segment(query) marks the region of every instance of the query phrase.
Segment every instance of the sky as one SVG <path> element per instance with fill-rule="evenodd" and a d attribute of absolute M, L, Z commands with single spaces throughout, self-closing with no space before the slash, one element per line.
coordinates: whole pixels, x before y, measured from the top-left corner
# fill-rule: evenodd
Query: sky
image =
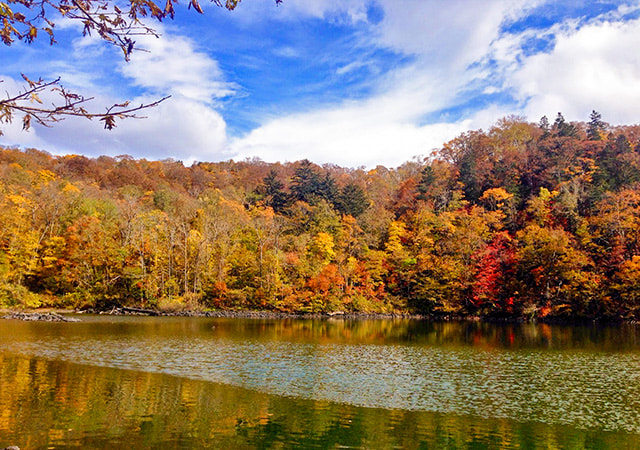
<path fill-rule="evenodd" d="M 47 38 L 0 47 L 0 89 L 9 93 L 24 87 L 20 72 L 32 78 L 60 78 L 65 87 L 94 98 L 89 107 L 101 113 L 106 106 L 129 99 L 134 105 L 171 95 L 170 99 L 144 112 L 145 119 L 121 120 L 113 131 L 105 131 L 97 120 L 68 119 L 50 128 L 34 126 L 27 132 L 21 130 L 21 120 L 2 125 L 0 144 L 45 150 L 53 154 L 124 155 L 149 159 L 173 159 L 185 162 L 256 158 L 269 162 L 307 160 L 350 167 L 398 166 L 407 161 L 424 157 L 465 131 L 490 128 L 500 118 L 514 114 L 536 123 L 545 114 L 552 122 L 559 111 L 570 121 L 587 121 L 593 109 L 612 125 L 640 123 L 640 1 L 446 0 L 285 0 L 278 6 L 271 0 L 243 0 L 233 12 L 203 2 L 204 15 L 178 6 L 175 20 L 149 22 L 161 37 L 139 36 L 135 46 L 142 48 L 126 63 L 120 50 L 93 36 L 83 37 L 77 23 L 61 19 L 56 26 L 57 45 L 50 46 Z"/>

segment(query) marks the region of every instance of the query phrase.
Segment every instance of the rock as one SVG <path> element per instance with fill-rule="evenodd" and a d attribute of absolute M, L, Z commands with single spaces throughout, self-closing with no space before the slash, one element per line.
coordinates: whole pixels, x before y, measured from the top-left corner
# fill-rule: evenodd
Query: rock
<path fill-rule="evenodd" d="M 8 446 L 10 447 L 6 447 L 2 450 L 19 450 L 21 449 L 17 446 Z"/>
<path fill-rule="evenodd" d="M 78 322 L 81 320 L 74 318 L 68 317 L 58 314 L 54 312 L 44 313 L 32 313 L 14 312 L 1 317 L 4 319 L 11 319 L 27 321 L 36 321 L 59 322 Z"/>

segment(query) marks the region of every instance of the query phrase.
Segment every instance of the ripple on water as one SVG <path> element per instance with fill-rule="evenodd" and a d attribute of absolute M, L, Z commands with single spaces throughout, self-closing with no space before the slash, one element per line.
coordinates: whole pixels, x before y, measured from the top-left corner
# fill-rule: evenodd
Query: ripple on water
<path fill-rule="evenodd" d="M 51 337 L 46 341 L 8 341 L 5 351 L 92 365 L 161 373 L 240 386 L 273 394 L 339 402 L 361 406 L 475 415 L 490 418 L 500 418 L 640 433 L 640 355 L 632 352 L 623 353 L 546 351 L 541 349 L 501 350 L 484 350 L 471 347 L 444 348 L 435 346 L 322 343 L 299 343 L 284 341 L 244 341 L 236 339 L 123 335 L 109 338 Z"/>

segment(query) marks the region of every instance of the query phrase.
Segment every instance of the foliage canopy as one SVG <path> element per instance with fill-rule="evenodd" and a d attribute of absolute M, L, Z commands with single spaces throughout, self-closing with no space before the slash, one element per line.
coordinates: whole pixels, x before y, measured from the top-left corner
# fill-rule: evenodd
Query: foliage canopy
<path fill-rule="evenodd" d="M 173 308 L 213 307 L 305 311 L 421 312 L 436 315 L 462 315 L 498 317 L 639 319 L 640 195 L 640 126 L 607 126 L 597 136 L 590 131 L 597 116 L 592 114 L 591 123 L 531 124 L 519 118 L 504 118 L 489 130 L 464 133 L 423 161 L 412 161 L 394 169 L 354 170 L 305 162 L 270 165 L 258 160 L 195 164 L 189 168 L 176 161 L 145 161 L 123 156 L 92 159 L 76 155 L 55 157 L 41 151 L 0 150 L 0 302 L 7 306 L 48 304 L 58 306 L 106 308 L 115 305 Z"/>

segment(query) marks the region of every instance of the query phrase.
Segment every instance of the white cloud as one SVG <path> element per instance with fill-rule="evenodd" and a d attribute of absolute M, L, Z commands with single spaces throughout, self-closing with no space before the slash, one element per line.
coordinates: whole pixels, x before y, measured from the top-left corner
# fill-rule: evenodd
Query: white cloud
<path fill-rule="evenodd" d="M 257 156 L 269 161 L 307 158 L 319 162 L 330 162 L 351 166 L 385 164 L 395 166 L 417 155 L 426 155 L 471 126 L 487 126 L 491 123 L 480 117 L 462 119 L 454 123 L 421 123 L 426 115 L 452 105 L 462 90 L 483 73 L 467 66 L 485 56 L 499 35 L 499 27 L 506 17 L 516 17 L 524 2 L 508 2 L 498 1 L 473 4 L 466 2 L 427 2 L 416 0 L 395 0 L 379 2 L 385 14 L 382 22 L 375 26 L 375 43 L 402 53 L 415 55 L 414 61 L 389 73 L 377 81 L 374 97 L 358 102 L 348 102 L 323 109 L 274 119 L 231 143 L 231 151 L 241 157 Z M 335 12 L 336 6 L 328 6 L 328 2 L 305 2 L 307 11 L 320 17 Z M 349 71 L 350 65 L 338 70 Z M 357 67 L 359 61 L 353 61 L 353 67 Z"/>
<path fill-rule="evenodd" d="M 333 163 L 349 167 L 385 165 L 389 167 L 395 167 L 417 156 L 426 156 L 461 133 L 471 129 L 488 128 L 499 118 L 510 115 L 514 112 L 497 106 L 492 106 L 469 117 L 455 122 L 442 122 L 420 125 L 412 116 L 396 110 L 403 103 L 394 103 L 383 97 L 366 103 L 290 116 L 272 121 L 254 130 L 246 136 L 232 141 L 230 148 L 237 158 L 259 157 L 267 161 L 294 161 L 306 158 L 318 163 Z"/>
<path fill-rule="evenodd" d="M 214 100 L 233 93 L 232 86 L 224 81 L 217 62 L 206 54 L 198 50 L 191 39 L 161 29 L 163 38 L 142 37 L 139 44 L 151 52 L 135 52 L 130 63 L 114 58 L 112 54 L 100 55 L 105 62 L 109 57 L 135 85 L 143 87 L 147 91 L 131 101 L 131 105 L 148 104 L 167 94 L 173 96 L 155 108 L 140 111 L 139 116 L 148 116 L 143 120 L 129 119 L 117 122 L 117 127 L 111 131 L 104 130 L 101 122 L 69 117 L 51 128 L 34 126 L 28 133 L 21 131 L 21 124 L 2 125 L 5 136 L 0 138 L 0 142 L 7 145 L 36 146 L 56 154 L 73 153 L 118 155 L 129 154 L 137 157 L 158 158 L 173 157 L 186 160 L 221 159 L 231 157 L 225 152 L 226 138 L 226 123 L 215 107 Z M 105 44 L 93 38 L 75 40 L 70 59 L 51 63 L 47 61 L 44 65 L 62 75 L 64 84 L 73 90 L 96 97 L 86 107 L 91 112 L 102 112 L 106 106 L 122 102 L 126 97 L 125 89 L 119 89 L 119 84 L 98 78 L 104 67 L 91 69 L 92 56 Z M 10 77 L 4 77 L 7 81 L 2 87 L 13 92 L 18 89 Z M 47 105 L 54 100 L 50 93 L 41 96 Z"/>
<path fill-rule="evenodd" d="M 319 163 L 334 163 L 353 167 L 362 165 L 373 166 L 380 164 L 396 166 L 416 155 L 429 155 L 432 149 L 440 147 L 442 143 L 464 130 L 464 124 L 438 124 L 419 126 L 411 121 L 390 120 L 389 115 L 394 115 L 380 103 L 375 107 L 371 105 L 362 105 L 302 114 L 272 121 L 253 131 L 243 138 L 235 140 L 231 145 L 232 152 L 242 158 L 257 156 L 268 161 L 292 161 L 307 158 Z"/>
<path fill-rule="evenodd" d="M 379 43 L 403 53 L 420 55 L 435 59 L 439 64 L 455 62 L 464 67 L 478 57 L 497 33 L 497 27 L 503 19 L 502 2 L 484 2 L 480 5 L 454 1 L 450 2 L 411 0 L 394 1 L 382 3 L 385 16 L 379 27 Z M 478 6 L 484 10 L 479 14 Z"/>
<path fill-rule="evenodd" d="M 29 131 L 23 131 L 23 115 L 15 112 L 10 123 L 0 122 L 0 129 L 3 134 L 0 138 L 0 144 L 8 146 L 19 145 L 29 148 L 30 147 L 35 148 L 40 146 L 44 143 L 38 134 L 35 127 L 31 127 Z M 2 97 L 6 98 L 6 94 L 12 95 L 26 91 L 26 82 L 16 80 L 9 76 L 0 73 L 0 91 L 5 95 Z"/>
<path fill-rule="evenodd" d="M 123 153 L 135 154 L 139 156 L 158 155 L 166 157 L 172 156 L 187 160 L 203 160 L 205 156 L 214 155 L 215 159 L 224 159 L 227 155 L 223 152 L 226 139 L 226 125 L 224 120 L 218 112 L 197 101 L 176 98 L 167 100 L 157 107 L 145 112 L 148 117 L 142 120 L 126 120 L 121 122 L 113 132 L 113 136 L 109 136 L 110 132 L 101 132 L 106 145 L 118 144 L 122 146 Z"/>
<path fill-rule="evenodd" d="M 286 58 L 297 58 L 301 56 L 300 52 L 298 50 L 291 46 L 284 46 L 274 50 L 274 55 L 275 55 Z"/>
<path fill-rule="evenodd" d="M 380 78 L 374 97 L 354 104 L 350 102 L 323 109 L 272 120 L 231 144 L 232 150 L 242 156 L 260 156 L 268 160 L 294 160 L 306 157 L 319 162 L 335 162 L 351 166 L 385 164 L 396 165 L 418 154 L 426 154 L 464 130 L 490 127 L 499 117 L 525 113 L 531 120 L 560 111 L 573 120 L 586 119 L 592 108 L 600 111 L 605 119 L 615 123 L 633 123 L 638 121 L 636 105 L 640 103 L 640 21 L 622 22 L 619 13 L 610 13 L 587 24 L 577 18 L 560 22 L 545 30 L 526 30 L 518 34 L 500 34 L 500 25 L 521 17 L 542 2 L 500 1 L 472 4 L 462 1 L 444 2 L 425 2 L 418 0 L 396 0 L 380 3 L 386 16 L 375 29 L 376 43 L 402 53 L 414 55 L 415 61 Z M 510 88 L 524 109 L 490 105 L 453 123 L 421 124 L 422 118 L 443 108 L 454 106 L 460 94 L 480 80 L 478 93 L 496 94 Z M 535 37 L 554 38 L 556 43 L 551 53 L 528 56 L 523 52 L 523 43 Z M 310 9 L 320 16 L 331 9 L 322 10 L 319 3 L 311 2 Z M 490 69 L 473 63 L 488 61 L 489 57 L 498 65 Z"/>
<path fill-rule="evenodd" d="M 302 17 L 311 17 L 315 18 L 342 22 L 347 21 L 354 22 L 366 22 L 367 18 L 367 10 L 371 0 L 345 0 L 338 2 L 334 2 L 323 0 L 308 0 L 294 1 L 288 1 L 279 8 L 278 14 L 282 17 L 289 20 L 298 20 Z M 269 3 L 267 7 L 273 7 Z"/>
<path fill-rule="evenodd" d="M 151 52 L 135 52 L 130 64 L 114 58 L 118 70 L 136 86 L 144 88 L 146 97 L 172 94 L 174 98 L 147 112 L 148 120 L 122 122 L 114 132 L 102 131 L 98 123 L 69 121 L 51 130 L 33 131 L 29 138 L 46 140 L 48 150 L 115 154 L 126 153 L 142 157 L 211 160 L 257 156 L 269 161 L 307 159 L 353 166 L 398 165 L 416 155 L 426 155 L 464 130 L 489 127 L 501 116 L 526 113 L 531 120 L 562 111 L 569 120 L 586 119 L 592 108 L 601 112 L 605 120 L 616 123 L 637 122 L 636 104 L 640 101 L 640 55 L 640 21 L 622 22 L 620 10 L 585 23 L 584 19 L 565 20 L 546 29 L 525 30 L 516 34 L 501 33 L 501 26 L 524 16 L 546 0 L 489 0 L 475 3 L 462 0 L 347 0 L 335 3 L 324 0 L 290 1 L 277 9 L 270 1 L 243 4 L 236 12 L 213 11 L 241 24 L 242 31 L 249 34 L 254 21 L 278 18 L 284 22 L 312 18 L 351 28 L 350 45 L 355 45 L 354 57 L 335 69 L 336 75 L 355 76 L 360 68 L 372 63 L 371 55 L 382 48 L 407 56 L 397 67 L 380 75 L 374 70 L 368 71 L 371 93 L 368 98 L 334 104 L 264 119 L 262 124 L 244 136 L 229 140 L 216 100 L 236 93 L 239 88 L 227 82 L 216 60 L 191 40 L 176 33 L 177 28 L 158 27 L 163 38 L 140 38 L 138 44 Z M 472 99 L 474 95 L 502 95 L 508 88 L 524 110 L 486 104 L 480 111 L 455 115 L 450 123 L 427 118 Z M 96 104 L 112 104 L 118 87 L 98 88 L 97 75 L 87 76 L 81 71 L 69 71 L 73 83 L 102 94 Z M 556 44 L 549 54 L 526 55 L 522 46 L 536 37 L 554 38 Z M 272 52 L 304 63 L 305 54 L 295 42 L 281 42 L 274 38 Z M 75 56 L 96 57 L 92 42 L 77 41 Z M 379 22 L 368 22 L 367 15 L 372 4 L 382 12 Z M 261 37 L 248 34 L 246 47 Z M 15 125 L 11 136 L 19 136 Z M 66 72 L 63 64 L 57 72 Z"/>
<path fill-rule="evenodd" d="M 534 55 L 525 60 L 522 66 L 512 76 L 510 84 L 522 101 L 527 101 L 526 115 L 535 120 L 543 115 L 555 115 L 559 110 L 569 120 L 587 120 L 592 109 L 598 110 L 607 121 L 614 123 L 638 123 L 637 106 L 640 102 L 640 55 L 637 50 L 640 46 L 640 20 L 626 22 L 596 22 L 577 28 L 566 29 L 556 35 L 556 45 L 550 53 Z"/>
<path fill-rule="evenodd" d="M 172 157 L 185 160 L 202 160 L 206 158 L 225 159 L 229 157 L 224 151 L 226 136 L 226 125 L 220 114 L 203 104 L 189 99 L 177 98 L 165 101 L 158 106 L 141 112 L 144 119 L 128 119 L 116 122 L 117 127 L 111 131 L 104 130 L 101 122 L 77 118 L 71 118 L 58 123 L 52 129 L 37 128 L 37 135 L 48 144 L 43 149 L 57 154 L 78 153 L 96 156 L 103 154 L 110 155 L 128 154 L 136 157 L 155 158 L 163 158 Z M 133 101 L 132 105 L 153 101 L 153 98 L 138 98 Z M 25 134 L 16 137 L 19 142 L 7 142 L 24 144 Z M 110 99 L 102 97 L 95 100 L 101 104 L 106 104 Z"/>
<path fill-rule="evenodd" d="M 208 102 L 215 99 L 225 97 L 233 94 L 235 89 L 234 85 L 223 81 L 223 75 L 216 61 L 204 52 L 197 50 L 195 43 L 190 39 L 167 31 L 164 27 L 156 26 L 156 30 L 163 37 L 140 36 L 135 46 L 145 50 L 134 51 L 129 62 L 121 61 L 120 66 L 121 73 L 132 79 L 134 84 L 156 92 L 176 94 L 193 100 Z"/>

